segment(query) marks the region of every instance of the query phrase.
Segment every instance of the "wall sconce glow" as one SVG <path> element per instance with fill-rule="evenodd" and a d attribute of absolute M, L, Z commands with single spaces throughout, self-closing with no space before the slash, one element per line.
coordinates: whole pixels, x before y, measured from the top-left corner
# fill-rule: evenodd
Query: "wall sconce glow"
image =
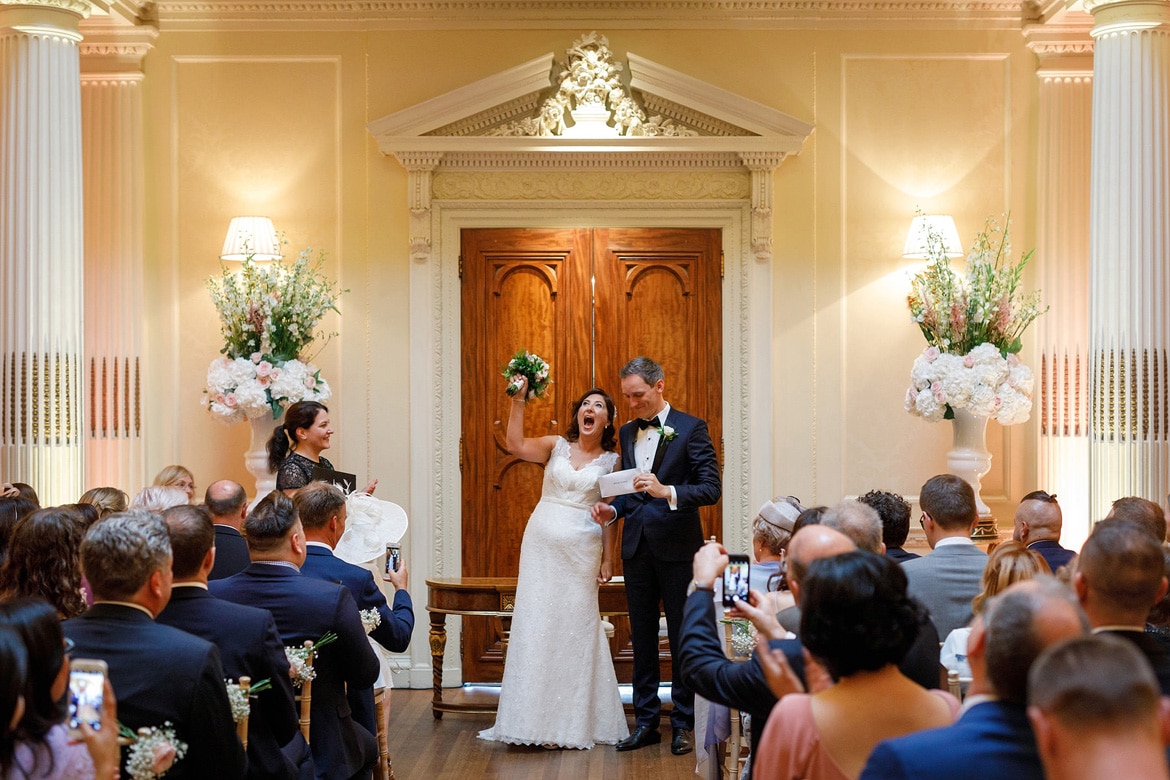
<path fill-rule="evenodd" d="M 948 215 L 918 215 L 913 220 L 903 250 L 903 259 L 925 259 L 929 257 L 927 246 L 927 237 L 930 232 L 936 233 L 942 238 L 944 253 L 947 258 L 963 257 L 964 253 L 959 235 L 953 218 Z"/>
<path fill-rule="evenodd" d="M 245 216 L 232 218 L 220 257 L 223 260 L 243 261 L 250 255 L 255 261 L 280 260 L 283 256 L 280 249 L 280 242 L 271 219 L 266 217 Z"/>

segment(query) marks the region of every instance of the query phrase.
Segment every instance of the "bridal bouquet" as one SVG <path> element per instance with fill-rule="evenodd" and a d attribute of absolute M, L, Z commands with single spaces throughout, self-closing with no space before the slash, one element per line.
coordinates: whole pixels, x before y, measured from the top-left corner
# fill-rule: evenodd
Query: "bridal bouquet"
<path fill-rule="evenodd" d="M 1048 309 L 1040 307 L 1039 291 L 1025 294 L 1020 289 L 1021 275 L 1033 252 L 1025 253 L 1018 262 L 1010 261 L 1009 222 L 1002 230 L 994 219 L 989 217 L 967 256 L 965 277 L 954 273 L 945 254 L 942 237 L 927 229 L 928 266 L 912 278 L 908 303 L 913 320 L 920 328 L 929 345 L 915 361 L 905 401 L 906 411 L 933 421 L 954 418 L 954 408 L 964 408 L 976 415 L 992 417 L 1005 426 L 1026 421 L 1030 413 L 1034 375 L 1018 358 L 1023 330 Z"/>
<path fill-rule="evenodd" d="M 270 414 L 274 420 L 291 404 L 302 400 L 327 401 L 332 392 L 315 365 L 302 357 L 302 353 L 314 340 L 314 329 L 328 311 L 338 311 L 335 304 L 341 292 L 324 274 L 325 253 L 313 257 L 310 249 L 304 249 L 291 265 L 278 261 L 259 265 L 250 254 L 237 274 L 224 266 L 220 276 L 209 278 L 207 285 L 218 314 L 225 343 L 220 356 L 209 365 L 202 403 L 221 422 L 233 423 Z M 326 343 L 336 333 L 319 333 Z"/>
<path fill-rule="evenodd" d="M 502 374 L 509 382 L 506 391 L 508 395 L 515 395 L 519 390 L 522 379 L 527 379 L 528 383 L 527 401 L 541 396 L 551 382 L 549 378 L 549 365 L 544 359 L 527 351 L 517 352 L 505 367 Z"/>

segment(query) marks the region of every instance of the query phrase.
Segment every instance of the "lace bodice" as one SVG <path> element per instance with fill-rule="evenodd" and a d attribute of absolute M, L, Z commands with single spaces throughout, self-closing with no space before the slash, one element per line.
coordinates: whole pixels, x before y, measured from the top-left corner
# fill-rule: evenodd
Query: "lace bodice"
<path fill-rule="evenodd" d="M 570 460 L 570 444 L 565 438 L 558 438 L 545 469 L 543 485 L 543 496 L 579 504 L 591 504 L 601 499 L 597 480 L 601 475 L 611 472 L 619 457 L 618 453 L 607 451 L 579 469 L 574 469 Z"/>

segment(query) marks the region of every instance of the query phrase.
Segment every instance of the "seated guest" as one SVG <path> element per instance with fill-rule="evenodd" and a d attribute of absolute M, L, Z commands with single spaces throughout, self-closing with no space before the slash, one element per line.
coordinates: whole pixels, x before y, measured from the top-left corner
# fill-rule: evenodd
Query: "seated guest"
<path fill-rule="evenodd" d="M 1086 780 L 1111 777 L 1124 778 L 1163 779 L 1170 777 L 1162 737 L 1166 728 L 1166 705 L 1160 699 L 1158 683 L 1139 651 L 1128 642 L 1104 635 L 1070 639 L 1045 650 L 1029 672 L 1028 711 L 1047 780 Z"/>
<path fill-rule="evenodd" d="M 176 488 L 183 492 L 186 498 L 185 503 L 193 503 L 195 493 L 195 480 L 190 470 L 183 466 L 175 464 L 164 467 L 156 476 L 153 481 L 153 486 Z"/>
<path fill-rule="evenodd" d="M 117 719 L 132 730 L 172 723 L 178 739 L 188 744 L 188 751 L 167 773 L 168 779 L 243 778 L 246 760 L 233 721 L 218 650 L 209 642 L 154 620 L 170 599 L 172 578 L 170 541 L 163 520 L 155 513 L 131 510 L 102 519 L 90 529 L 81 545 L 81 561 L 95 598 L 95 604 L 83 614 L 64 623 L 65 635 L 75 643 L 75 657 L 103 659 L 109 667 L 109 680 L 118 698 Z"/>
<path fill-rule="evenodd" d="M 203 506 L 183 505 L 168 510 L 164 515 L 173 555 L 173 582 L 171 600 L 156 619 L 158 623 L 175 627 L 213 643 L 218 648 L 225 676 L 235 681 L 247 675 L 255 682 L 270 680 L 272 688 L 256 694 L 249 723 L 247 753 L 249 778 L 298 778 L 297 763 L 307 759 L 308 749 L 300 733 L 288 660 L 272 615 L 268 611 L 217 599 L 208 592 L 208 575 L 213 566 L 216 551 L 210 514 Z"/>
<path fill-rule="evenodd" d="M 130 502 L 130 510 L 143 510 L 161 514 L 165 509 L 189 503 L 185 492 L 177 487 L 161 486 L 149 486 L 138 492 Z"/>
<path fill-rule="evenodd" d="M 900 495 L 886 491 L 872 490 L 858 498 L 858 501 L 871 507 L 877 512 L 881 520 L 883 533 L 882 540 L 885 546 L 885 555 L 898 563 L 919 558 L 919 554 L 906 551 L 902 548 L 908 537 L 910 527 L 911 505 Z"/>
<path fill-rule="evenodd" d="M 99 514 L 99 519 L 113 513 L 122 512 L 128 509 L 129 498 L 125 492 L 117 488 L 111 487 L 98 487 L 86 491 L 80 498 L 78 503 L 86 503 L 97 507 Z"/>
<path fill-rule="evenodd" d="M 986 601 L 1009 587 L 1016 582 L 1032 579 L 1038 575 L 1051 573 L 1049 566 L 1039 553 L 1024 547 L 1019 541 L 1001 542 L 990 555 L 982 577 L 982 589 L 971 602 L 974 615 L 980 614 Z M 957 671 L 962 679 L 970 679 L 971 673 L 967 660 L 967 643 L 972 629 L 968 626 L 955 629 L 945 640 L 941 652 L 941 661 L 948 671 Z"/>
<path fill-rule="evenodd" d="M 1163 508 L 1155 502 L 1139 497 L 1133 496 L 1115 499 L 1105 520 L 1119 519 L 1133 521 L 1145 526 L 1160 544 L 1166 540 L 1167 527 Z"/>
<path fill-rule="evenodd" d="M 861 774 L 862 780 L 982 780 L 986 778 L 1043 779 L 1043 770 L 1025 709 L 1029 670 L 1043 649 L 1064 639 L 1085 634 L 1088 628 L 1084 617 L 1065 587 L 1049 575 L 1016 584 L 987 602 L 982 615 L 975 618 L 968 647 L 972 679 L 960 718 L 951 726 L 917 733 L 878 743 Z"/>
<path fill-rule="evenodd" d="M 16 497 L 21 498 L 34 504 L 36 508 L 41 508 L 38 495 L 31 485 L 20 482 L 13 482 L 0 484 L 0 497 Z"/>
<path fill-rule="evenodd" d="M 763 504 L 752 524 L 752 550 L 754 562 L 750 570 L 750 588 L 766 593 L 776 592 L 773 603 L 777 611 L 794 605 L 794 600 L 783 578 L 782 566 L 797 520 L 804 508 L 795 497 L 778 497 Z"/>
<path fill-rule="evenodd" d="M 970 535 L 978 519 L 974 493 L 970 485 L 960 477 L 948 473 L 930 478 L 920 491 L 923 529 L 932 552 L 926 556 L 903 563 L 908 580 L 910 594 L 926 607 L 940 636 L 946 636 L 955 629 L 967 624 L 973 617 L 971 601 L 980 591 L 982 574 L 987 562 L 987 555 L 972 543 Z"/>
<path fill-rule="evenodd" d="M 241 571 L 250 564 L 247 545 L 241 533 L 241 529 L 247 513 L 247 496 L 242 486 L 230 480 L 220 480 L 211 484 L 205 493 L 204 504 L 211 514 L 215 532 L 215 563 L 210 575 L 209 580 L 223 579 Z"/>
<path fill-rule="evenodd" d="M 1167 594 L 1162 597 L 1150 610 L 1146 618 L 1145 631 L 1163 643 L 1170 651 L 1170 589 Z M 1162 548 L 1163 556 L 1163 572 L 1170 582 L 1170 546 L 1164 544 Z"/>
<path fill-rule="evenodd" d="M 392 610 L 369 570 L 334 557 L 333 550 L 345 531 L 347 515 L 345 494 L 335 486 L 321 482 L 312 482 L 296 491 L 293 498 L 306 538 L 306 558 L 301 568 L 303 575 L 330 582 L 343 584 L 350 592 L 360 610 L 377 610 L 381 622 L 368 636 L 391 652 L 403 652 L 408 648 L 414 624 L 414 617 L 411 599 L 406 589 L 408 574 L 405 565 L 387 574 L 384 579 L 394 587 L 394 606 Z M 372 687 L 364 688 L 351 687 L 347 693 L 354 719 L 372 733 L 376 733 L 376 719 Z"/>
<path fill-rule="evenodd" d="M 0 565 L 6 556 L 12 533 L 18 521 L 35 511 L 38 507 L 34 504 L 16 495 L 9 497 L 0 497 Z"/>
<path fill-rule="evenodd" d="M 52 507 L 36 511 L 17 524 L 10 541 L 9 556 L 0 568 L 0 596 L 9 599 L 25 596 L 44 598 L 56 608 L 62 619 L 77 616 L 87 608 L 82 594 L 79 555 L 83 534 L 80 516 L 74 511 L 61 507 Z"/>
<path fill-rule="evenodd" d="M 374 735 L 353 720 L 345 693 L 347 686 L 360 689 L 371 687 L 379 675 L 379 661 L 366 636 L 355 601 L 346 586 L 301 575 L 306 556 L 304 532 L 293 501 L 281 492 L 274 491 L 260 501 L 245 521 L 245 532 L 252 562 L 243 572 L 208 584 L 213 596 L 271 611 L 285 646 L 299 646 L 306 640 L 317 641 L 328 632 L 336 633 L 337 639 L 322 649 L 315 662 L 316 675 L 312 688 L 310 743 L 318 779 L 329 780 L 369 776 L 379 754 Z"/>
<path fill-rule="evenodd" d="M 922 607 L 907 595 L 905 575 L 895 561 L 870 552 L 857 551 L 815 561 L 802 583 L 802 640 L 809 654 L 824 666 L 836 683 L 810 696 L 801 692 L 784 696 L 773 708 L 753 762 L 755 777 L 836 780 L 858 777 L 872 749 L 881 740 L 952 723 L 960 702 L 946 691 L 927 691 L 907 678 L 896 667 L 917 637 Z M 788 672 L 795 691 L 804 691 L 789 668 Z M 786 667 L 782 651 L 769 656 Z"/>
<path fill-rule="evenodd" d="M 15 730 L 16 744 L 9 771 L 0 773 L 5 778 L 80 780 L 84 778 L 113 778 L 118 773 L 119 751 L 114 703 L 107 683 L 103 708 L 100 731 L 87 730 L 84 742 L 71 740 L 66 727 L 67 705 L 66 691 L 69 679 L 69 660 L 66 654 L 62 629 L 55 609 L 44 600 L 24 598 L 0 604 L 0 625 L 12 630 L 21 638 L 28 653 L 28 679 L 24 691 L 24 714 Z"/>
<path fill-rule="evenodd" d="M 1062 530 L 1062 512 L 1055 496 L 1041 490 L 1025 495 L 1017 508 L 1014 518 L 1013 539 L 1022 543 L 1045 558 L 1051 572 L 1055 573 L 1075 556 L 1075 552 L 1062 547 L 1059 543 Z"/>
<path fill-rule="evenodd" d="M 1162 547 L 1141 523 L 1124 520 L 1106 520 L 1097 524 L 1083 546 L 1073 580 L 1076 595 L 1095 632 L 1106 632 L 1134 643 L 1151 664 L 1164 694 L 1170 695 L 1170 655 L 1164 645 L 1144 630 L 1147 613 L 1167 592 L 1168 582 L 1165 576 Z"/>
<path fill-rule="evenodd" d="M 15 732 L 26 707 L 24 694 L 28 680 L 28 654 L 19 636 L 6 627 L 0 626 L 0 777 L 9 778 L 18 740 Z"/>

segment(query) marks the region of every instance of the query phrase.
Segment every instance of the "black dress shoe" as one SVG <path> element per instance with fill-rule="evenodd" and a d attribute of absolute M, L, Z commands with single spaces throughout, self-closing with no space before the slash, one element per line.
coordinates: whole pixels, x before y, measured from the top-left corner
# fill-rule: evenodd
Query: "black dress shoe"
<path fill-rule="evenodd" d="M 693 742 L 691 732 L 683 728 L 675 727 L 672 731 L 671 753 L 675 755 L 683 755 L 692 752 L 693 748 Z"/>
<path fill-rule="evenodd" d="M 615 747 L 617 751 L 626 751 L 638 749 L 649 745 L 661 743 L 661 733 L 649 726 L 637 726 L 630 736 L 618 742 Z"/>

